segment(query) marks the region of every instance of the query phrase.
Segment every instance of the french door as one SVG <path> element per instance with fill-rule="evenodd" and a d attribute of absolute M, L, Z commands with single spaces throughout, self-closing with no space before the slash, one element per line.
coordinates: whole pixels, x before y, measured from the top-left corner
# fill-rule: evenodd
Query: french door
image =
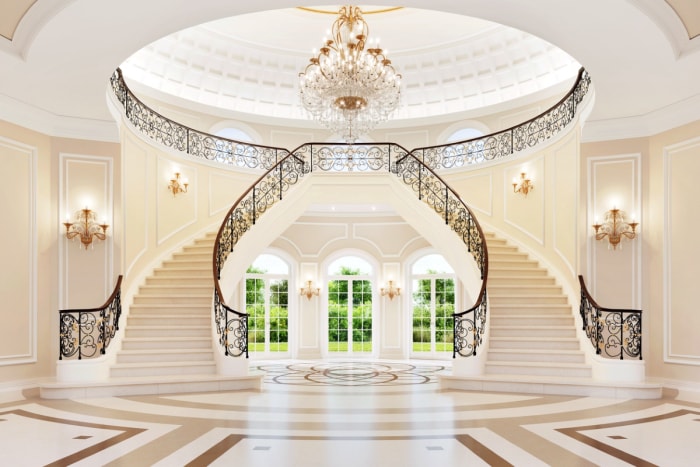
<path fill-rule="evenodd" d="M 278 357 L 286 357 L 289 351 L 288 342 L 289 319 L 288 294 L 288 282 L 287 278 L 258 274 L 246 274 L 246 311 L 249 315 L 248 324 L 248 349 L 251 354 L 268 355 Z"/>
<path fill-rule="evenodd" d="M 453 276 L 447 275 L 422 275 L 413 277 L 412 286 L 412 355 L 418 357 L 443 356 L 453 351 L 453 314 L 455 310 L 455 280 Z"/>
<path fill-rule="evenodd" d="M 328 316 L 328 336 L 327 347 L 329 355 L 356 354 L 363 354 L 370 355 L 372 351 L 372 294 L 371 281 L 367 278 L 359 278 L 355 276 L 333 278 L 329 281 L 327 294 L 328 300 L 327 304 Z"/>

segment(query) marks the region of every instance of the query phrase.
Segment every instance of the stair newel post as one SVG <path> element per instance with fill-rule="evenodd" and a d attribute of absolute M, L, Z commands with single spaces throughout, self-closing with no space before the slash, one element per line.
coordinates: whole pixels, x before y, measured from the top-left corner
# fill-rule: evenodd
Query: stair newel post
<path fill-rule="evenodd" d="M 449 226 L 449 214 L 448 210 L 449 204 L 448 205 L 449 197 L 449 191 L 447 185 L 445 185 L 445 224 Z"/>
<path fill-rule="evenodd" d="M 101 346 L 100 353 L 104 355 L 105 353 L 106 331 L 106 324 L 105 309 L 103 308 L 100 312 L 100 326 L 101 342 Z"/>
<path fill-rule="evenodd" d="M 424 165 L 420 164 L 418 170 L 418 196 L 419 200 L 422 200 L 422 174 L 423 166 Z"/>
<path fill-rule="evenodd" d="M 82 325 L 82 320 L 83 312 L 79 312 L 78 315 L 78 325 L 77 323 L 78 331 L 78 340 L 77 344 L 78 348 L 78 360 L 82 360 L 82 328 L 81 323 Z"/>
<path fill-rule="evenodd" d="M 256 222 L 256 186 L 253 187 L 252 196 L 252 207 L 253 213 L 252 222 L 253 226 Z"/>
<path fill-rule="evenodd" d="M 624 333 L 623 335 L 624 327 L 624 317 L 623 312 L 619 311 L 620 321 L 619 337 L 620 347 L 620 360 L 624 360 Z"/>
<path fill-rule="evenodd" d="M 284 164 L 279 164 L 279 200 L 282 200 L 282 196 L 283 184 L 282 179 L 283 181 L 282 165 Z"/>

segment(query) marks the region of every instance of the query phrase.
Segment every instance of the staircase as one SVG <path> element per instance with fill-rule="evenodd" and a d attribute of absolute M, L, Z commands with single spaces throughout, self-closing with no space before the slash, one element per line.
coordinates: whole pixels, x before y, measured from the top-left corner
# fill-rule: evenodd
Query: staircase
<path fill-rule="evenodd" d="M 489 258 L 488 292 L 489 306 L 489 326 L 487 330 L 488 347 L 485 365 L 484 376 L 468 377 L 446 376 L 441 379 L 442 388 L 484 391 L 632 398 L 660 398 L 662 389 L 661 385 L 641 383 L 614 383 L 593 380 L 591 364 L 586 363 L 586 357 L 578 338 L 573 309 L 562 289 L 548 271 L 518 249 L 492 233 L 485 233 Z"/>
<path fill-rule="evenodd" d="M 109 369 L 109 377 L 106 381 L 83 383 L 46 383 L 40 389 L 42 398 L 68 398 L 220 391 L 248 389 L 260 390 L 262 374 L 231 377 L 218 375 L 214 353 L 211 323 L 213 289 L 212 256 L 216 233 L 208 233 L 204 237 L 196 239 L 152 271 L 133 299 L 126 322 L 120 332 L 124 332 L 121 349 L 117 352 L 116 361 Z"/>

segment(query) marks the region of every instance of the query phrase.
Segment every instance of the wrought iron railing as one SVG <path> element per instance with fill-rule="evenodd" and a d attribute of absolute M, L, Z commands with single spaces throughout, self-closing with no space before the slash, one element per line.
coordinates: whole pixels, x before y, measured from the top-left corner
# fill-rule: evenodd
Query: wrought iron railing
<path fill-rule="evenodd" d="M 233 310 L 226 304 L 219 285 L 222 270 L 228 256 L 244 233 L 248 231 L 262 215 L 305 175 L 313 171 L 332 172 L 353 172 L 382 171 L 394 173 L 424 202 L 440 215 L 453 231 L 458 234 L 477 263 L 482 277 L 482 289 L 476 304 L 470 309 L 455 315 L 455 351 L 453 355 L 474 356 L 485 329 L 486 307 L 486 282 L 488 271 L 488 257 L 484 235 L 473 213 L 442 178 L 403 148 L 397 145 L 388 143 L 366 144 L 336 144 L 310 143 L 300 147 L 273 167 L 242 195 L 228 212 L 218 232 L 214 248 L 213 266 L 216 286 L 214 302 L 218 336 L 226 355 L 237 356 L 248 355 L 247 344 L 247 314 Z M 470 332 L 463 332 L 469 326 Z"/>
<path fill-rule="evenodd" d="M 583 329 L 586 333 L 597 354 L 605 358 L 615 359 L 636 358 L 642 361 L 642 310 L 608 308 L 599 306 L 589 293 L 585 284 L 583 277 L 579 274 L 579 280 L 581 291 L 580 313 L 583 323 Z"/>
<path fill-rule="evenodd" d="M 220 137 L 193 129 L 172 120 L 160 114 L 149 107 L 133 94 L 124 81 L 121 70 L 117 68 L 111 77 L 110 82 L 111 88 L 117 99 L 125 109 L 125 117 L 139 132 L 156 142 L 172 149 L 183 152 L 195 157 L 232 166 L 267 170 L 289 154 L 287 149 L 260 145 L 255 145 Z"/>
<path fill-rule="evenodd" d="M 421 159 L 422 163 L 434 170 L 462 167 L 505 158 L 519 151 L 531 148 L 556 136 L 575 119 L 578 108 L 591 86 L 591 77 L 582 67 L 571 90 L 556 104 L 530 120 L 502 131 L 476 138 L 437 146 L 417 148 L 408 152 Z M 287 149 L 247 143 L 216 136 L 193 129 L 172 120 L 151 109 L 132 93 L 124 81 L 121 69 L 116 69 L 109 82 L 113 93 L 125 110 L 126 119 L 141 133 L 160 144 L 196 157 L 232 166 L 268 170 L 290 153 Z M 360 149 L 356 156 L 354 170 L 362 170 L 362 165 L 376 161 L 377 155 Z M 318 153 L 319 160 L 314 162 L 316 169 L 331 170 L 336 157 L 331 153 Z"/>
<path fill-rule="evenodd" d="M 92 358 L 104 354 L 111 341 L 115 337 L 121 314 L 121 289 L 122 275 L 119 275 L 114 290 L 102 307 L 87 309 L 73 309 L 59 310 L 59 360 L 74 358 L 80 360 L 84 358 Z"/>
<path fill-rule="evenodd" d="M 467 140 L 436 146 L 412 149 L 411 153 L 422 158 L 425 165 L 433 169 L 447 169 L 468 166 L 505 158 L 517 152 L 531 148 L 552 138 L 561 132 L 570 123 L 575 119 L 578 107 L 588 92 L 591 82 L 590 75 L 585 69 L 581 68 L 574 84 L 570 91 L 559 101 L 553 106 L 530 120 L 499 132 Z"/>

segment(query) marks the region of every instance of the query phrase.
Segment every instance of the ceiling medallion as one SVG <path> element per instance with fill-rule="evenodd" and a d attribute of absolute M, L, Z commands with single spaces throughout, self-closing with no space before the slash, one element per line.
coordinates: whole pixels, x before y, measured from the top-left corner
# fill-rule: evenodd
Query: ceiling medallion
<path fill-rule="evenodd" d="M 333 24 L 330 39 L 324 37 L 324 43 L 319 52 L 314 54 L 306 68 L 300 75 L 300 93 L 302 105 L 316 120 L 349 143 L 355 143 L 359 137 L 367 134 L 378 124 L 386 120 L 399 104 L 401 75 L 397 73 L 387 55 L 379 46 L 378 41 L 372 42 L 369 38 L 369 29 L 358 6 L 342 6 L 339 12 L 339 16 Z"/>

